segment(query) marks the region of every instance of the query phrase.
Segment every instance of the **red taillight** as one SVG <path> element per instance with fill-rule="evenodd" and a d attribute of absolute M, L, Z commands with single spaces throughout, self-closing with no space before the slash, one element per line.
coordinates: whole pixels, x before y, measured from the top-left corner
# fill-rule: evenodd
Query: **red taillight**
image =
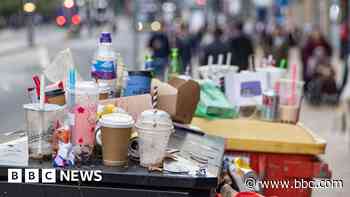
<path fill-rule="evenodd" d="M 62 26 L 64 26 L 66 22 L 66 18 L 63 16 L 58 16 L 57 15 L 56 20 L 57 25 Z"/>
<path fill-rule="evenodd" d="M 79 15 L 73 15 L 71 20 L 72 24 L 77 25 L 79 25 L 81 21 L 81 19 Z"/>

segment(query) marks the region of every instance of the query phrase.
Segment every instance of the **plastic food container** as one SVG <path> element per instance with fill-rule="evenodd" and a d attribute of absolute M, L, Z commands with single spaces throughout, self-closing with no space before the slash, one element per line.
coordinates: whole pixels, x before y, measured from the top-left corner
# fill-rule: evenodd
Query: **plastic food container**
<path fill-rule="evenodd" d="M 160 166 L 163 161 L 170 136 L 173 131 L 174 131 L 174 127 L 169 115 L 166 112 L 158 110 L 148 110 L 143 112 L 138 120 L 135 125 L 136 130 L 138 134 L 139 140 L 140 165 L 144 167 L 156 166 Z"/>

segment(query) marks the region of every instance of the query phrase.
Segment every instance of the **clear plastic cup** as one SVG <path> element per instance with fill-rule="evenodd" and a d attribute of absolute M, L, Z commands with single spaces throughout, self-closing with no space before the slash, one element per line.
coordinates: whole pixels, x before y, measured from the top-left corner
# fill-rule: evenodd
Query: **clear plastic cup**
<path fill-rule="evenodd" d="M 74 147 L 74 152 L 77 163 L 83 164 L 88 163 L 91 159 L 95 142 L 95 130 L 97 118 L 97 108 L 99 96 L 99 91 L 98 87 L 96 83 L 91 81 L 78 81 L 74 90 L 68 90 L 69 98 L 68 96 L 67 102 L 69 109 L 69 121 L 70 127 L 72 131 L 72 143 Z"/>
<path fill-rule="evenodd" d="M 287 74 L 287 70 L 285 69 L 280 68 L 271 66 L 267 66 L 269 67 L 264 67 L 256 68 L 257 73 L 258 72 L 262 72 L 266 74 L 267 80 L 267 87 L 270 89 L 274 88 L 276 83 L 281 79 Z"/>
<path fill-rule="evenodd" d="M 279 113 L 281 122 L 289 123 L 293 123 L 294 124 L 298 122 L 300 109 L 303 96 L 303 90 L 304 82 L 302 81 L 294 81 L 287 79 L 281 79 L 278 84 L 279 104 Z"/>
<path fill-rule="evenodd" d="M 51 155 L 51 141 L 54 130 L 61 126 L 63 124 L 64 114 L 64 108 L 58 105 L 50 104 L 45 104 L 42 110 L 39 103 L 33 103 L 29 104 L 22 105 L 25 110 L 26 128 L 28 137 L 29 149 L 29 157 L 33 159 L 39 159 L 49 158 Z"/>
<path fill-rule="evenodd" d="M 138 134 L 139 140 L 140 165 L 144 167 L 156 166 L 160 166 L 165 156 L 166 150 L 170 136 L 174 129 L 172 122 L 169 115 L 166 112 L 157 110 L 149 110 L 142 113 L 140 117 L 135 126 Z"/>

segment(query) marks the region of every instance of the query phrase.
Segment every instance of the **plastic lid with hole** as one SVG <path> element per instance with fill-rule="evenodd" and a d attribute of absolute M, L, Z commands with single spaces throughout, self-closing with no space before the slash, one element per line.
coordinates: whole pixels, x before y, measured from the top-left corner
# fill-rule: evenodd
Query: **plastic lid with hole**
<path fill-rule="evenodd" d="M 94 95 L 98 95 L 99 93 L 99 89 L 97 84 L 93 81 L 79 81 L 76 83 L 75 92 L 73 93 L 77 94 L 81 94 Z"/>
<path fill-rule="evenodd" d="M 30 103 L 28 104 L 24 104 L 23 107 L 25 109 L 35 111 L 43 111 L 47 112 L 54 111 L 59 111 L 64 109 L 65 108 L 59 105 L 53 104 L 49 104 L 45 103 L 43 109 L 40 108 L 40 103 Z"/>
<path fill-rule="evenodd" d="M 113 113 L 111 114 L 103 115 L 99 121 L 99 122 L 102 127 L 115 128 L 132 128 L 134 124 L 134 120 L 133 120 L 132 116 L 129 115 L 125 113 Z"/>
<path fill-rule="evenodd" d="M 135 125 L 137 129 L 159 131 L 173 130 L 174 127 L 170 116 L 167 112 L 160 110 L 150 109 L 152 110 L 147 110 L 143 112 L 142 112 Z"/>

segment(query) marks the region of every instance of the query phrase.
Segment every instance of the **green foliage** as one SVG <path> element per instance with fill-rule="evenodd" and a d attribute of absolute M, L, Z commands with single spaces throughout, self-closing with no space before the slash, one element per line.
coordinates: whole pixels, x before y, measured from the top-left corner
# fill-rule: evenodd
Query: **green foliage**
<path fill-rule="evenodd" d="M 37 12 L 44 16 L 49 17 L 54 16 L 55 14 L 55 10 L 59 7 L 62 2 L 62 0 L 39 0 L 36 2 L 37 8 Z"/>
<path fill-rule="evenodd" d="M 22 1 L 20 0 L 1 0 L 0 5 L 0 16 L 8 17 L 9 16 L 13 14 L 19 13 L 21 10 Z"/>

